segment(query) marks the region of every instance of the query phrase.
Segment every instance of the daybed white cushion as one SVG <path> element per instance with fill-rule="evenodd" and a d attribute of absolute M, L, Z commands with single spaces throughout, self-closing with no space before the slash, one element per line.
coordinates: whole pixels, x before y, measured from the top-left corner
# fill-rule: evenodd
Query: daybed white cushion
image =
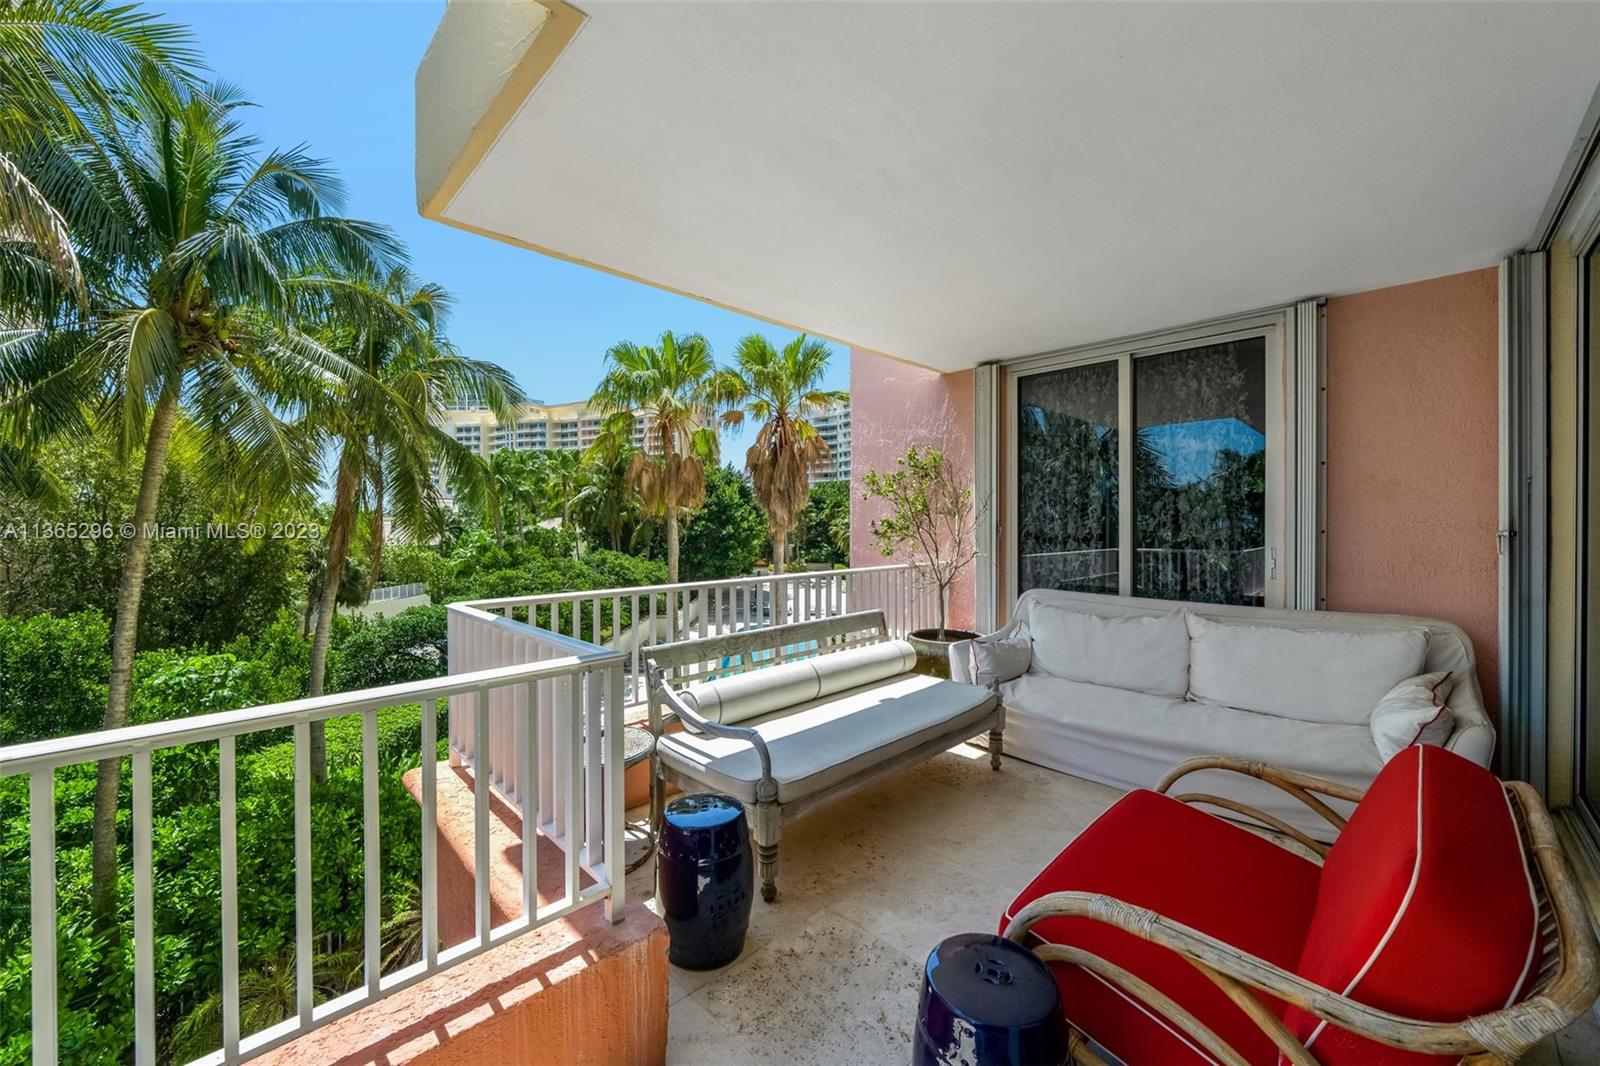
<path fill-rule="evenodd" d="M 975 731 L 996 705 L 994 695 L 984 688 L 913 674 L 826 697 L 745 725 L 755 728 L 768 745 L 780 803 L 791 802 L 819 792 L 971 721 Z M 686 733 L 665 733 L 657 744 L 660 758 L 669 766 L 691 776 L 706 787 L 752 803 L 761 772 L 757 751 L 746 741 Z"/>
<path fill-rule="evenodd" d="M 692 684 L 681 694 L 685 703 L 704 718 L 725 725 L 738 724 L 760 716 L 838 692 L 908 672 L 916 664 L 916 650 L 906 641 L 886 641 L 873 644 Z"/>
<path fill-rule="evenodd" d="M 1182 612 L 1176 611 L 1161 616 L 1115 618 L 1035 604 L 1027 629 L 1034 643 L 1033 660 L 1034 668 L 1065 679 L 1172 697 L 1182 697 L 1189 687 L 1190 639 Z"/>
<path fill-rule="evenodd" d="M 1366 726 L 1377 703 L 1398 682 L 1421 672 L 1429 641 L 1425 630 L 1369 630 L 1303 629 L 1217 622 L 1192 614 L 1187 617 L 1191 639 L 1189 692 L 1195 699 L 1256 712 L 1321 723 Z"/>
<path fill-rule="evenodd" d="M 1370 727 L 1381 758 L 1386 762 L 1412 744 L 1444 745 L 1454 731 L 1454 722 L 1447 703 L 1454 677 L 1453 672 L 1433 672 L 1402 680 L 1382 698 L 1372 714 Z"/>

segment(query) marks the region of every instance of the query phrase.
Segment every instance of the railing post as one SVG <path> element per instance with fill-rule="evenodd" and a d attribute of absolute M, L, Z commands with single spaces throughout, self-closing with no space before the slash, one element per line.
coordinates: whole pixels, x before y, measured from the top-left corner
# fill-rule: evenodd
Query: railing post
<path fill-rule="evenodd" d="M 153 891 L 151 752 L 146 749 L 132 753 L 132 832 L 134 888 L 135 1066 L 154 1066 L 156 1059 L 156 1028 Z"/>
<path fill-rule="evenodd" d="M 32 1034 L 34 1066 L 55 1066 L 58 1056 L 58 952 L 56 918 L 57 890 L 55 844 L 54 770 L 44 769 L 30 773 L 29 792 L 30 879 Z"/>
<path fill-rule="evenodd" d="M 219 738 L 219 790 L 222 965 L 222 1027 L 224 1060 L 230 1062 L 238 1058 L 240 1038 L 237 879 L 236 746 L 232 735 Z"/>
<path fill-rule="evenodd" d="M 529 924 L 533 924 L 537 917 L 537 855 L 539 828 L 540 790 L 539 760 L 540 756 L 540 709 L 537 694 L 537 682 L 528 682 L 522 689 L 525 712 L 524 717 L 525 729 L 523 753 L 524 766 L 521 809 L 523 845 L 522 861 L 524 914 Z"/>
<path fill-rule="evenodd" d="M 473 762 L 474 804 L 474 887 L 476 935 L 480 946 L 487 944 L 492 923 L 491 896 L 489 821 L 490 805 L 489 787 L 490 783 L 488 738 L 489 708 L 487 687 L 479 687 L 473 693 L 475 728 L 478 740 Z"/>
<path fill-rule="evenodd" d="M 605 667 L 605 779 L 604 823 L 605 827 L 604 857 L 609 889 L 605 904 L 607 918 L 614 923 L 623 920 L 626 897 L 626 851 L 624 827 L 625 779 L 621 663 Z"/>
<path fill-rule="evenodd" d="M 437 834 L 436 797 L 437 793 L 437 700 L 429 698 L 422 701 L 420 778 L 421 808 L 421 954 L 425 966 L 430 969 L 437 965 L 439 945 L 438 939 Z"/>
<path fill-rule="evenodd" d="M 382 968 L 381 935 L 381 889 L 380 812 L 378 762 L 378 713 L 375 708 L 363 712 L 362 760 L 364 875 L 364 961 L 366 988 L 369 996 L 375 999 L 378 994 Z"/>
<path fill-rule="evenodd" d="M 313 921 L 312 908 L 310 751 L 309 722 L 301 721 L 294 724 L 294 839 L 296 902 L 296 999 L 298 1020 L 302 1031 L 309 1029 L 313 1018 L 313 960 L 312 953 Z"/>

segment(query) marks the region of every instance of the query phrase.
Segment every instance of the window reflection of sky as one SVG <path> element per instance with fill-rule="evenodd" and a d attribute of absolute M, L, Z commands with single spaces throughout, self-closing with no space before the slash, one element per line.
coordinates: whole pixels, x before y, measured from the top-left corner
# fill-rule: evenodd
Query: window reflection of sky
<path fill-rule="evenodd" d="M 1141 430 L 1141 436 L 1154 447 L 1175 482 L 1185 484 L 1203 480 L 1213 472 L 1215 456 L 1221 450 L 1231 450 L 1247 455 L 1263 451 L 1265 446 L 1264 435 L 1237 418 L 1228 418 L 1152 426 Z"/>

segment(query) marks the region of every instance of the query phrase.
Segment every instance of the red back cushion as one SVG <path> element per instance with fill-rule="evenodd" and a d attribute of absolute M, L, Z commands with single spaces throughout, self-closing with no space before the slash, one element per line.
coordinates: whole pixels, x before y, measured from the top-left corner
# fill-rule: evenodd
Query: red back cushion
<path fill-rule="evenodd" d="M 1537 934 L 1532 882 L 1508 799 L 1500 782 L 1481 767 L 1441 747 L 1414 745 L 1385 764 L 1326 858 L 1315 908 L 1297 970 L 1303 977 L 1368 1005 L 1429 1021 L 1454 1021 L 1507 1006 L 1520 995 L 1533 966 Z M 1429 1063 L 1442 1060 L 1378 1045 L 1291 1007 L 1284 1016 L 1290 1028 L 1324 1064 Z"/>

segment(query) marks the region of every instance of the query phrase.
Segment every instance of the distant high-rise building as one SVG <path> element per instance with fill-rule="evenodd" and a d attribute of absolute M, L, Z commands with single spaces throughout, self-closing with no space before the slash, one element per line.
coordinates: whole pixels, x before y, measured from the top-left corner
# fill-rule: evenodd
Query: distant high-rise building
<path fill-rule="evenodd" d="M 535 451 L 584 450 L 594 443 L 600 432 L 603 419 L 582 402 L 553 404 L 532 401 L 518 406 L 514 421 L 502 423 L 493 411 L 477 403 L 460 403 L 448 405 L 436 424 L 460 443 L 487 459 L 500 450 Z M 646 446 L 648 423 L 644 417 L 635 417 L 631 444 L 655 454 L 660 450 L 653 444 Z M 441 490 L 448 499 L 449 491 L 437 462 L 435 476 Z"/>
<path fill-rule="evenodd" d="M 808 418 L 830 450 L 830 461 L 819 469 L 812 472 L 810 481 L 813 485 L 827 481 L 849 481 L 851 476 L 851 410 L 849 400 L 845 399 Z"/>

